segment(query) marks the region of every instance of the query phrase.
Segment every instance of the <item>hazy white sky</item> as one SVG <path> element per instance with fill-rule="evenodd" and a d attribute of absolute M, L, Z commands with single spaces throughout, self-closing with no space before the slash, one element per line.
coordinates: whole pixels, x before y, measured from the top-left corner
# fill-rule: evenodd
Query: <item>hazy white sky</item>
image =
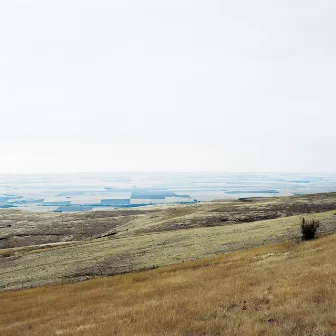
<path fill-rule="evenodd" d="M 225 0 L 171 0 L 167 1 L 149 0 L 60 0 L 56 1 L 34 0 L 0 1 L 0 173 L 134 171 L 336 171 L 335 147 L 336 143 L 336 0 Z"/>

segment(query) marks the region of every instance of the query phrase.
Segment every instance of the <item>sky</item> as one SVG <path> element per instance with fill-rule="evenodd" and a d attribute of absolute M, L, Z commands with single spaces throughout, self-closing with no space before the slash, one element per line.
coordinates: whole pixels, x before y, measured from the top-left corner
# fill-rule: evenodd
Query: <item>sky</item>
<path fill-rule="evenodd" d="M 146 0 L 62 0 L 56 1 L 34 0 L 0 1 L 0 173 L 28 173 L 156 171 L 287 172 L 336 172 L 336 100 L 336 2 L 332 0 L 221 0 L 172 0 L 168 1 Z"/>

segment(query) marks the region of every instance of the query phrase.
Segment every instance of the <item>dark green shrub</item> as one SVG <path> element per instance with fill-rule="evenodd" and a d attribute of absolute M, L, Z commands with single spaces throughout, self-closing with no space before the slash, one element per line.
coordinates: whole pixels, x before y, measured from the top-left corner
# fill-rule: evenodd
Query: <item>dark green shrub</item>
<path fill-rule="evenodd" d="M 304 218 L 302 218 L 301 226 L 302 240 L 306 241 L 315 239 L 316 237 L 317 229 L 319 228 L 320 224 L 320 222 L 319 221 L 314 219 L 308 220 L 307 220 Z"/>

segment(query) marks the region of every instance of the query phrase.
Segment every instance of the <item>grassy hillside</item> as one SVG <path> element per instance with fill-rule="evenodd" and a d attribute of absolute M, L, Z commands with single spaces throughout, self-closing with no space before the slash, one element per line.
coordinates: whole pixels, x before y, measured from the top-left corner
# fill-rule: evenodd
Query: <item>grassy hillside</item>
<path fill-rule="evenodd" d="M 314 241 L 301 243 L 289 242 L 276 245 L 234 252 L 211 258 L 164 267 L 155 270 L 134 274 L 128 274 L 73 284 L 57 285 L 0 294 L 0 328 L 2 336 L 31 335 L 118 335 L 122 336 L 149 335 L 217 336 L 222 335 L 285 335 L 300 336 L 304 335 L 331 336 L 336 334 L 336 235 L 330 235 Z"/>
<path fill-rule="evenodd" d="M 315 213 L 336 210 L 336 193 L 319 194 L 298 196 L 254 199 L 247 201 L 222 201 L 199 203 L 191 205 L 178 205 L 147 207 L 135 209 L 118 209 L 107 211 L 99 211 L 79 213 L 36 213 L 14 209 L 0 209 L 0 249 L 20 247 L 34 245 L 99 239 L 103 237 L 124 237 L 149 233 L 180 230 L 194 228 L 221 226 L 272 219 L 297 215 L 305 213 Z"/>
<path fill-rule="evenodd" d="M 21 288 L 22 284 L 26 287 L 50 283 L 60 283 L 63 276 L 63 281 L 76 281 L 91 278 L 103 274 L 110 275 L 139 270 L 152 267 L 173 264 L 178 262 L 213 256 L 221 253 L 284 241 L 295 238 L 299 238 L 300 234 L 299 230 L 300 216 L 291 216 L 276 219 L 230 225 L 158 232 L 100 239 L 57 245 L 29 247 L 3 250 L 0 254 L 0 288 L 5 289 Z M 313 215 L 321 221 L 321 232 L 328 233 L 336 231 L 336 220 L 335 211 L 330 211 Z"/>

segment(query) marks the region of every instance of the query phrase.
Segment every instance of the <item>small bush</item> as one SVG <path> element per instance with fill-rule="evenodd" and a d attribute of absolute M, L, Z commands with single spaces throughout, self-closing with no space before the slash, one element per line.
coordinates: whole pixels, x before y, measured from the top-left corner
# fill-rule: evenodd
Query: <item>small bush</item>
<path fill-rule="evenodd" d="M 302 236 L 302 240 L 306 241 L 315 239 L 317 230 L 319 228 L 320 224 L 320 222 L 319 221 L 314 219 L 308 220 L 307 220 L 304 218 L 302 218 L 301 229 Z"/>

